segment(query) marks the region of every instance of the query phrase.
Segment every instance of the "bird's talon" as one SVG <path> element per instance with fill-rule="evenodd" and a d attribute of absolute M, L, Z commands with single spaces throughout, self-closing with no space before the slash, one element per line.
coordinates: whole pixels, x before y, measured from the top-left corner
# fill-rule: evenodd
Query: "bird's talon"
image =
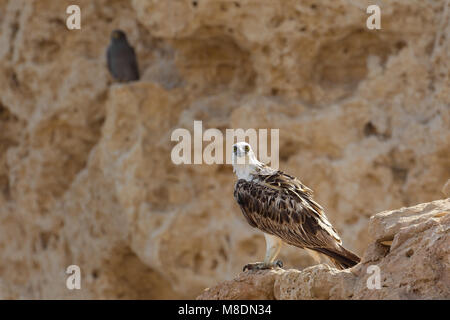
<path fill-rule="evenodd" d="M 243 271 L 245 272 L 245 271 L 266 269 L 265 265 L 262 263 L 251 263 L 249 264 L 248 264 L 243 267 Z"/>
<path fill-rule="evenodd" d="M 243 267 L 243 272 L 253 270 L 259 270 L 272 269 L 277 267 L 282 268 L 283 266 L 283 262 L 280 260 L 276 260 L 275 262 L 268 264 L 262 262 L 260 263 L 254 263 L 248 264 Z"/>
<path fill-rule="evenodd" d="M 275 260 L 275 265 L 280 268 L 283 268 L 283 262 L 281 260 L 277 260 L 276 262 Z"/>

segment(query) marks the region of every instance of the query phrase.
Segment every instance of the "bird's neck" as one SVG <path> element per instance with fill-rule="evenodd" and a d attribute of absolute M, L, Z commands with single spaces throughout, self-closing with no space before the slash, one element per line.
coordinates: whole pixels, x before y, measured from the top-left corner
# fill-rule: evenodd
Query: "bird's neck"
<path fill-rule="evenodd" d="M 124 46 L 128 46 L 129 44 L 127 40 L 127 39 L 116 40 L 115 38 L 114 43 L 114 45 L 119 46 L 123 45 Z"/>
<path fill-rule="evenodd" d="M 253 178 L 265 165 L 257 160 L 244 164 L 233 164 L 233 170 L 238 178 L 239 179 L 243 179 L 247 181 L 251 181 Z"/>

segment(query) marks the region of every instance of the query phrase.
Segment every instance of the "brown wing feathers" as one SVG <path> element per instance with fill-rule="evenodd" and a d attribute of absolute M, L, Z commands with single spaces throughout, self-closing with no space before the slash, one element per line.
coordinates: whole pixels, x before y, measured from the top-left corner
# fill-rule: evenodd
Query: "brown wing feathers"
<path fill-rule="evenodd" d="M 350 267 L 359 262 L 359 257 L 342 247 L 340 239 L 335 230 L 328 221 L 320 205 L 312 199 L 312 191 L 295 178 L 278 171 L 274 174 L 259 177 L 254 181 L 238 180 L 235 187 L 234 195 L 246 219 L 250 225 L 270 234 L 278 236 L 289 244 L 299 247 L 312 249 L 329 256 L 340 269 Z"/>

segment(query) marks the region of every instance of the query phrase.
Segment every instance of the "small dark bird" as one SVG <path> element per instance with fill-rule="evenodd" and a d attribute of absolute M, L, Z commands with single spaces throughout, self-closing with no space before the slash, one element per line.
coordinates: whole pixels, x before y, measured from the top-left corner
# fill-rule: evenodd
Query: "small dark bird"
<path fill-rule="evenodd" d="M 140 77 L 137 60 L 133 47 L 129 44 L 125 33 L 120 30 L 114 30 L 111 34 L 111 41 L 107 51 L 107 62 L 109 71 L 114 78 L 120 82 L 126 82 L 139 80 Z"/>

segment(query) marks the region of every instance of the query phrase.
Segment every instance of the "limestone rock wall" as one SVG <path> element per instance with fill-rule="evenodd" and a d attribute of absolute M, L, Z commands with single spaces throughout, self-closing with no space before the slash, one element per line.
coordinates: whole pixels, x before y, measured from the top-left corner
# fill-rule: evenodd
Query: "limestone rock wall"
<path fill-rule="evenodd" d="M 172 130 L 192 127 L 194 120 L 202 120 L 204 128 L 280 128 L 280 167 L 310 186 L 349 248 L 361 254 L 369 243 L 368 220 L 373 213 L 443 198 L 441 191 L 450 173 L 449 14 L 448 1 L 381 1 L 382 30 L 372 32 L 365 28 L 367 1 L 296 1 L 139 0 L 121 1 L 98 0 L 0 0 L 0 298 L 192 298 L 216 282 L 233 278 L 247 262 L 260 260 L 264 252 L 264 238 L 246 224 L 232 196 L 235 178 L 229 165 L 174 165 L 170 159 Z M 123 28 L 138 55 L 142 78 L 138 83 L 115 85 L 107 72 L 105 54 L 111 29 Z M 280 256 L 287 267 L 307 267 L 315 262 L 297 248 L 285 247 Z M 82 14 L 82 30 L 68 31 L 65 25 L 67 5 L 79 4 Z M 72 264 L 81 266 L 82 290 L 67 290 L 65 269 Z"/>

